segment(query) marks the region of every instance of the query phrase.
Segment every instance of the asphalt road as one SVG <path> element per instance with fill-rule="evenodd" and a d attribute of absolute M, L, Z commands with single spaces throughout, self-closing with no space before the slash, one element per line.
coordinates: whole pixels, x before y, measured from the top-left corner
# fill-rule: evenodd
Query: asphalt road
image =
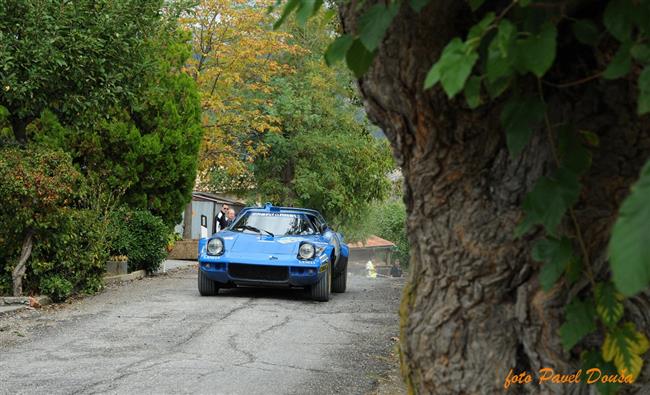
<path fill-rule="evenodd" d="M 292 394 L 365 394 L 375 391 L 378 381 L 395 369 L 394 357 L 390 357 L 398 331 L 397 315 L 402 279 L 371 279 L 354 275 L 348 278 L 348 293 L 334 295 L 328 303 L 312 302 L 301 290 L 274 290 L 240 289 L 227 290 L 217 297 L 200 297 L 196 290 L 196 268 L 186 268 L 162 275 L 112 287 L 97 295 L 60 305 L 0 318 L 0 393 L 59 394 L 121 393 Z"/>

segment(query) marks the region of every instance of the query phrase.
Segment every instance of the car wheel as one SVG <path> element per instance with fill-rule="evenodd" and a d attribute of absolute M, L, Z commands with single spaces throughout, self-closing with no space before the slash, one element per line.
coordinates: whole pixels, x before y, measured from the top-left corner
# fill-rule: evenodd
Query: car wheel
<path fill-rule="evenodd" d="M 198 289 L 201 296 L 213 296 L 218 294 L 219 287 L 217 286 L 216 282 L 211 280 L 205 275 L 201 269 L 199 269 L 198 276 Z"/>
<path fill-rule="evenodd" d="M 337 293 L 343 293 L 346 291 L 347 281 L 347 266 L 346 264 L 342 271 L 335 276 L 332 280 L 332 292 Z"/>
<path fill-rule="evenodd" d="M 324 302 L 328 301 L 330 297 L 330 290 L 332 282 L 331 271 L 331 263 L 329 263 L 326 272 L 317 283 L 311 286 L 311 298 L 314 300 Z"/>

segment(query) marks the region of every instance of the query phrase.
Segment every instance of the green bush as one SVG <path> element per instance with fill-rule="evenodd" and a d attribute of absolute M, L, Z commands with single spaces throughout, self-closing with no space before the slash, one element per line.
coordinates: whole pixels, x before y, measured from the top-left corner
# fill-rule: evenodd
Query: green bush
<path fill-rule="evenodd" d="M 402 267 L 407 267 L 409 263 L 409 245 L 406 230 L 406 212 L 404 204 L 401 200 L 392 199 L 387 201 L 375 204 L 371 209 L 369 217 L 368 231 L 371 233 L 395 243 L 397 247 L 395 258 L 399 259 Z"/>
<path fill-rule="evenodd" d="M 145 210 L 131 211 L 125 208 L 120 208 L 111 215 L 110 233 L 110 255 L 126 255 L 129 259 L 129 271 L 144 270 L 148 272 L 156 271 L 167 255 L 165 248 L 168 242 L 169 230 L 161 218 L 156 216 Z"/>
<path fill-rule="evenodd" d="M 30 290 L 37 290 L 50 296 L 55 300 L 63 300 L 74 293 L 93 293 L 101 288 L 103 275 L 108 254 L 106 239 L 106 227 L 101 214 L 93 210 L 87 209 L 68 209 L 62 211 L 56 223 L 56 227 L 48 234 L 47 238 L 36 240 L 30 262 L 30 269 L 27 273 L 26 283 Z"/>
<path fill-rule="evenodd" d="M 72 294 L 74 286 L 69 280 L 59 275 L 52 275 L 54 276 L 41 278 L 39 287 L 42 293 L 49 295 L 53 301 L 58 302 L 64 300 Z"/>
<path fill-rule="evenodd" d="M 128 255 L 131 235 L 129 231 L 128 220 L 131 212 L 125 205 L 110 212 L 109 217 L 108 232 L 109 256 L 124 256 Z"/>
<path fill-rule="evenodd" d="M 25 147 L 11 146 L 0 146 L 0 221 L 3 225 L 0 229 L 0 294 L 10 294 L 12 287 L 11 273 L 17 262 L 25 235 L 29 232 L 33 232 L 33 247 L 23 280 L 23 293 L 36 293 L 47 294 L 59 301 L 76 292 L 94 292 L 100 288 L 107 253 L 105 221 L 99 211 L 88 209 L 85 194 L 87 187 L 84 179 L 74 167 L 69 156 L 63 152 L 34 145 Z"/>

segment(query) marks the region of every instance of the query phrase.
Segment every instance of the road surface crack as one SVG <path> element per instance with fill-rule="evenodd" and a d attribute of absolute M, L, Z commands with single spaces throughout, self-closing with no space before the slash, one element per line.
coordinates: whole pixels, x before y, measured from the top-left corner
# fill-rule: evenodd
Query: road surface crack
<path fill-rule="evenodd" d="M 260 339 L 262 335 L 267 334 L 265 333 L 271 332 L 282 327 L 286 325 L 290 322 L 290 320 L 289 316 L 285 316 L 282 322 L 275 324 L 272 325 L 256 334 L 255 337 L 256 339 Z"/>

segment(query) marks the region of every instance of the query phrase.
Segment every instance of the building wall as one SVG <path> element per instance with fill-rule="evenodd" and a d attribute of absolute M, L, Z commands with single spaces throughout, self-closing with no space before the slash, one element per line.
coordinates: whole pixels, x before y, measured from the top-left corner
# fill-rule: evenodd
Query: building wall
<path fill-rule="evenodd" d="M 201 217 L 203 216 L 207 217 L 205 219 L 207 227 L 207 236 L 210 236 L 212 233 L 214 218 L 215 207 L 216 203 L 209 201 L 196 201 L 192 200 L 192 239 L 197 239 L 201 238 L 201 228 L 202 224 Z"/>
<path fill-rule="evenodd" d="M 207 230 L 207 235 L 209 236 L 213 234 L 215 215 L 220 211 L 223 204 L 211 201 L 203 200 L 191 200 L 191 207 L 192 216 L 191 221 L 191 239 L 201 239 L 201 216 L 206 216 Z M 182 221 L 174 227 L 175 232 L 181 235 L 183 234 L 183 226 L 185 219 L 185 210 L 182 216 Z M 240 205 L 228 204 L 235 210 L 236 214 L 244 207 Z"/>

